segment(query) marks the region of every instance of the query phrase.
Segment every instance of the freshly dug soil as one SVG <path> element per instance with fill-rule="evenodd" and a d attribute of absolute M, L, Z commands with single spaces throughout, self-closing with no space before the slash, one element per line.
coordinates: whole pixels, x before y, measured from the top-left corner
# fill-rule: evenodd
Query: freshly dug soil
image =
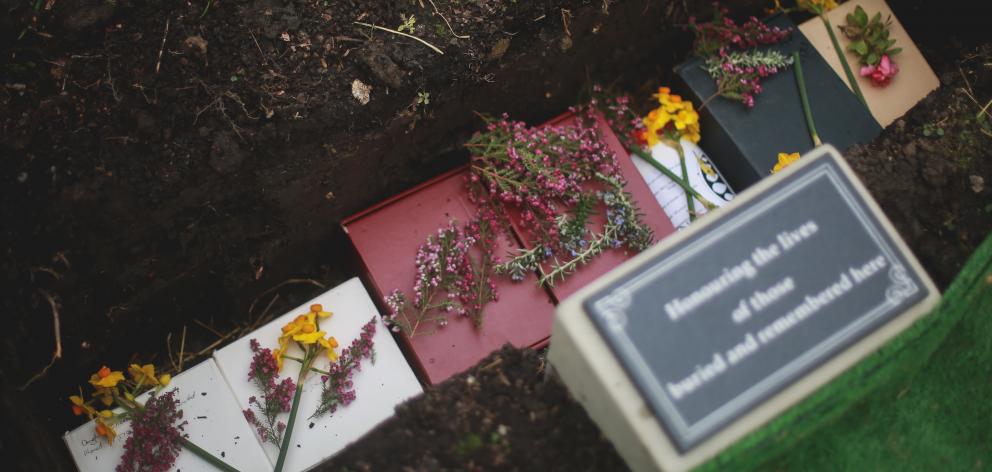
<path fill-rule="evenodd" d="M 472 112 L 509 115 L 538 123 L 579 100 L 583 88 L 596 81 L 644 97 L 671 77 L 671 67 L 685 58 L 690 38 L 678 27 L 691 14 L 706 13 L 709 2 L 581 1 L 502 2 L 482 0 L 420 2 L 371 2 L 352 0 L 220 0 L 176 4 L 138 0 L 61 0 L 41 2 L 0 1 L 0 132 L 0 246 L 5 248 L 0 278 L 6 325 L 0 346 L 0 413 L 9 423 L 0 434 L 0 449 L 13 470 L 72 470 L 60 433 L 79 424 L 67 406 L 67 397 L 103 364 L 120 366 L 137 359 L 172 368 L 182 355 L 189 366 L 220 344 L 358 273 L 337 223 L 342 217 L 464 161 L 461 143 L 481 123 Z M 990 132 L 973 118 L 992 96 L 989 43 L 981 16 L 965 1 L 902 0 L 892 6 L 942 79 L 943 87 L 872 144 L 847 153 L 853 165 L 934 278 L 944 287 L 992 226 Z M 386 450 L 427 451 L 412 463 L 465 469 L 465 464 L 527 468 L 536 461 L 575 458 L 574 468 L 613 470 L 616 458 L 582 412 L 556 385 L 540 385 L 533 355 L 503 352 L 500 368 L 513 387 L 480 370 L 474 399 L 486 413 L 434 407 L 429 410 L 452 443 L 435 443 L 432 436 L 405 421 L 427 421 L 414 403 L 388 427 L 414 433 Z M 441 56 L 418 42 L 358 25 L 356 21 L 396 28 L 414 14 L 413 34 L 444 50 Z M 54 346 L 53 319 L 60 320 L 62 357 L 34 382 L 28 382 L 49 363 Z M 364 441 L 337 461 L 381 452 Z M 735 2 L 738 12 L 759 14 L 763 1 Z M 529 410 L 543 411 L 553 421 L 529 423 Z M 438 388 L 437 395 L 465 385 L 464 378 Z M 503 423 L 509 436 L 492 439 Z"/>
<path fill-rule="evenodd" d="M 609 442 L 589 419 L 580 405 L 571 399 L 565 386 L 553 378 L 545 380 L 545 358 L 531 349 L 516 349 L 508 345 L 485 359 L 468 371 L 452 378 L 421 396 L 398 407 L 396 416 L 317 469 L 326 471 L 347 470 L 482 470 L 505 469 L 546 470 L 622 470 L 626 467 Z"/>
<path fill-rule="evenodd" d="M 977 119 L 978 111 L 990 101 L 992 88 L 992 43 L 986 43 L 958 58 L 960 68 L 940 70 L 942 86 L 883 132 L 879 138 L 867 145 L 854 147 L 846 152 L 846 157 L 927 270 L 941 287 L 946 287 L 978 244 L 982 242 L 992 229 L 992 158 L 992 119 Z"/>

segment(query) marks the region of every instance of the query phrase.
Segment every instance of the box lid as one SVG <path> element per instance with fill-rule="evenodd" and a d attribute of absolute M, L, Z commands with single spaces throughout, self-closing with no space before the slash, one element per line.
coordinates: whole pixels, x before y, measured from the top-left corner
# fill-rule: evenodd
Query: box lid
<path fill-rule="evenodd" d="M 397 288 L 411 295 L 416 272 L 414 258 L 420 245 L 441 226 L 454 219 L 461 225 L 475 217 L 475 205 L 470 202 L 464 183 L 468 168 L 460 168 L 439 177 L 346 220 L 342 224 L 367 271 L 367 279 L 378 303 L 384 307 L 384 297 Z M 418 334 L 411 338 L 399 333 L 410 360 L 425 382 L 433 384 L 469 368 L 491 352 L 508 343 L 518 347 L 535 347 L 545 344 L 550 334 L 554 306 L 549 293 L 537 285 L 536 275 L 531 275 L 522 282 L 516 284 L 505 278 L 495 278 L 500 299 L 485 306 L 482 326 L 476 328 L 470 319 L 451 316 L 448 325 L 431 334 Z M 521 247 L 501 234 L 496 254 L 501 256 Z"/>
<path fill-rule="evenodd" d="M 872 114 L 882 126 L 886 127 L 904 114 L 928 94 L 939 86 L 939 80 L 909 35 L 884 0 L 849 0 L 826 14 L 827 18 L 831 21 L 849 64 L 857 77 L 857 81 Z M 877 12 L 881 13 L 883 19 L 891 17 L 890 38 L 896 41 L 895 47 L 903 48 L 901 52 L 892 58 L 898 64 L 900 71 L 885 88 L 873 86 L 870 78 L 858 75 L 859 64 L 857 55 L 845 49 L 850 42 L 837 28 L 846 23 L 846 15 L 854 11 L 857 6 L 861 6 L 870 17 Z M 799 28 L 839 77 L 846 79 L 841 63 L 833 48 L 832 43 L 822 21 L 816 17 L 801 24 Z"/>
<path fill-rule="evenodd" d="M 769 174 L 776 163 L 778 153 L 806 152 L 814 147 L 807 128 L 796 81 L 795 68 L 791 66 L 762 81 L 763 92 L 755 97 L 756 105 L 750 109 L 736 101 L 720 98 L 710 100 L 701 111 L 702 138 L 700 143 L 736 190 L 741 191 Z M 842 150 L 854 144 L 869 142 L 881 132 L 881 127 L 798 28 L 783 42 L 770 48 L 791 56 L 793 51 L 799 50 L 812 113 L 820 139 Z M 715 93 L 716 83 L 702 67 L 704 61 L 700 58 L 694 58 L 675 68 L 677 73 L 691 90 L 693 96 L 687 97 L 699 104 Z M 765 21 L 771 26 L 796 28 L 786 15 L 776 15 Z"/>
<path fill-rule="evenodd" d="M 652 229 L 655 243 L 674 233 L 675 229 L 669 217 L 664 211 L 636 167 L 627 151 L 601 115 L 596 114 L 600 135 L 604 142 L 617 157 L 620 171 L 626 182 L 625 189 L 642 214 L 642 222 Z M 586 285 L 637 254 L 637 252 L 623 247 L 605 251 L 562 280 L 557 280 L 550 288 L 555 301 L 560 302 Z M 576 117 L 570 113 L 566 113 L 548 122 L 543 126 L 568 125 L 574 123 Z M 601 210 L 590 218 L 593 228 L 599 232 L 605 223 L 605 211 Z M 519 213 L 510 211 L 509 217 L 518 234 L 524 234 L 519 225 Z M 522 244 L 529 249 L 533 247 L 526 238 L 520 237 Z M 548 271 L 548 264 L 543 267 Z"/>

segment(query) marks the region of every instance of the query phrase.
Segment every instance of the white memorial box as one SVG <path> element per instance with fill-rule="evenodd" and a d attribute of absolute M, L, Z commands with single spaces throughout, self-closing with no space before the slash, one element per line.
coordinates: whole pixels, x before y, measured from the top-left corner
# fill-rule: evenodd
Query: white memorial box
<path fill-rule="evenodd" d="M 263 348 L 275 349 L 283 326 L 299 315 L 307 313 L 311 304 L 321 304 L 324 310 L 334 314 L 329 318 L 320 320 L 320 328 L 339 342 L 336 352 L 340 353 L 360 334 L 362 326 L 375 319 L 374 359 L 362 359 L 361 370 L 352 377 L 356 399 L 350 404 L 316 418 L 310 418 L 318 404 L 322 389 L 320 375 L 312 371 L 307 377 L 284 468 L 285 472 L 296 472 L 310 469 L 334 455 L 394 414 L 395 406 L 423 392 L 422 387 L 401 352 L 359 279 L 353 278 L 276 319 L 252 333 L 215 352 L 214 357 L 229 385 L 240 409 L 249 409 L 248 398 L 261 392 L 247 379 L 251 360 L 250 339 L 257 339 Z M 280 373 L 282 377 L 290 376 L 295 383 L 299 370 L 299 363 L 286 359 Z M 271 464 L 275 465 L 279 449 L 269 442 L 262 446 Z M 314 363 L 314 368 L 326 369 L 330 361 L 323 354 Z M 301 357 L 302 353 L 297 346 L 291 345 L 288 355 Z M 241 416 L 240 423 L 247 427 L 247 421 Z M 288 422 L 288 412 L 281 419 Z M 258 437 L 251 431 L 252 439 Z"/>
<path fill-rule="evenodd" d="M 213 359 L 209 359 L 177 375 L 161 393 L 177 388 L 176 398 L 180 400 L 183 418 L 187 422 L 183 430 L 189 440 L 242 472 L 269 471 L 271 467 L 257 440 L 254 432 L 245 420 L 237 402 Z M 89 422 L 64 435 L 64 439 L 79 470 L 83 472 L 111 472 L 115 470 L 123 454 L 125 441 L 130 433 L 129 423 L 125 422 L 114 426 L 118 434 L 112 445 L 96 434 L 93 422 Z M 214 470 L 213 466 L 186 449 L 181 449 L 172 470 L 193 471 L 205 471 Z M 149 393 L 137 397 L 140 402 L 146 401 Z"/>

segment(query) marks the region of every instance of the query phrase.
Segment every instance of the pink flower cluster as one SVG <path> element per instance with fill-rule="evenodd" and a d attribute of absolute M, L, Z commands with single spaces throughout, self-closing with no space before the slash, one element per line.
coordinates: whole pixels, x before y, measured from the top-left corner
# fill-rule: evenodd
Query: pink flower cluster
<path fill-rule="evenodd" d="M 613 95 L 605 95 L 602 86 L 598 84 L 593 84 L 593 94 L 598 97 L 591 100 L 590 106 L 599 107 L 604 114 L 606 121 L 610 128 L 615 131 L 621 139 L 625 139 L 642 135 L 645 129 L 644 122 L 641 116 L 633 111 L 630 107 L 630 96 L 625 94 Z"/>
<path fill-rule="evenodd" d="M 181 449 L 182 430 L 187 421 L 181 421 L 184 413 L 179 408 L 180 402 L 175 397 L 176 389 L 161 395 L 152 395 L 143 407 L 135 409 L 131 418 L 131 433 L 124 445 L 124 452 L 120 462 L 116 468 L 116 472 L 164 472 L 169 470 L 174 463 Z"/>
<path fill-rule="evenodd" d="M 752 108 L 755 103 L 755 96 L 762 92 L 761 80 L 777 73 L 782 69 L 791 64 L 791 59 L 775 51 L 763 51 L 729 52 L 720 49 L 719 55 L 707 60 L 704 67 L 711 76 L 715 79 L 717 87 L 717 95 L 730 99 L 739 101 L 747 107 Z"/>
<path fill-rule="evenodd" d="M 277 382 L 279 369 L 275 358 L 271 350 L 267 348 L 262 348 L 256 339 L 250 339 L 250 345 L 253 355 L 248 376 L 262 394 L 260 399 L 254 395 L 249 398 L 250 407 L 243 411 L 245 418 L 256 430 L 263 442 L 270 442 L 279 446 L 286 426 L 284 422 L 278 420 L 278 414 L 289 412 L 296 386 L 292 379 L 288 377 Z M 262 417 L 257 415 L 253 408 L 258 410 Z"/>
<path fill-rule="evenodd" d="M 347 406 L 355 400 L 356 396 L 352 379 L 355 373 L 361 371 L 361 360 L 370 358 L 374 364 L 375 355 L 373 338 L 376 332 L 376 321 L 374 317 L 362 327 L 360 336 L 353 340 L 350 346 L 344 349 L 339 359 L 328 368 L 328 374 L 321 377 L 323 390 L 321 397 L 321 402 L 311 418 L 327 413 L 333 414 L 339 407 Z"/>
<path fill-rule="evenodd" d="M 782 41 L 791 33 L 791 29 L 784 29 L 777 27 L 770 27 L 752 15 L 747 21 L 739 25 L 735 21 L 728 17 L 729 10 L 715 2 L 713 6 L 716 10 L 713 20 L 700 24 L 694 16 L 689 17 L 688 28 L 695 33 L 695 41 L 693 47 L 694 53 L 701 57 L 708 57 L 718 53 L 718 51 L 734 48 L 741 50 L 754 48 L 758 46 L 776 44 Z"/>
<path fill-rule="evenodd" d="M 887 55 L 882 55 L 878 65 L 873 66 L 869 65 L 862 66 L 860 70 L 860 75 L 870 77 L 874 86 L 882 87 L 887 86 L 895 75 L 899 72 L 899 65 Z"/>
<path fill-rule="evenodd" d="M 578 112 L 575 124 L 538 127 L 530 127 L 519 121 L 511 121 L 505 113 L 500 120 L 490 122 L 484 134 L 484 142 L 475 142 L 476 147 L 486 146 L 487 152 L 475 152 L 471 158 L 474 179 L 482 182 L 494 200 L 519 212 L 519 222 L 529 241 L 551 249 L 562 247 L 557 220 L 586 190 L 582 187 L 599 173 L 608 176 L 618 175 L 617 157 L 600 138 L 592 115 L 594 107 L 587 107 L 584 115 Z"/>
<path fill-rule="evenodd" d="M 421 327 L 429 323 L 444 326 L 448 321 L 444 313 L 452 312 L 473 318 L 477 324 L 481 322 L 482 309 L 485 304 L 497 298 L 496 286 L 487 273 L 494 262 L 493 249 L 495 245 L 495 213 L 473 220 L 463 229 L 453 222 L 440 228 L 421 245 L 415 257 L 416 274 L 413 290 L 412 308 L 402 290 L 395 290 L 385 299 L 390 313 L 384 318 L 394 331 L 403 331 L 409 336 L 415 335 Z M 476 250 L 481 253 L 479 264 L 474 264 L 472 254 Z"/>

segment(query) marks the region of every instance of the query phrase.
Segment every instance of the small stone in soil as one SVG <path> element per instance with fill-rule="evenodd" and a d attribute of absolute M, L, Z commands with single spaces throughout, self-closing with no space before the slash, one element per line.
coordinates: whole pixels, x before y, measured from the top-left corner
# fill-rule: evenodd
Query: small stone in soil
<path fill-rule="evenodd" d="M 312 422 L 310 423 L 309 424 L 309 429 L 312 429 L 315 425 L 316 424 Z"/>
<path fill-rule="evenodd" d="M 225 451 L 223 451 L 221 452 L 221 456 L 222 458 L 226 457 L 226 455 Z"/>
<path fill-rule="evenodd" d="M 206 396 L 207 394 L 207 392 L 201 392 L 201 396 Z"/>
<path fill-rule="evenodd" d="M 198 416 L 195 418 L 200 419 L 207 419 L 207 416 Z"/>

